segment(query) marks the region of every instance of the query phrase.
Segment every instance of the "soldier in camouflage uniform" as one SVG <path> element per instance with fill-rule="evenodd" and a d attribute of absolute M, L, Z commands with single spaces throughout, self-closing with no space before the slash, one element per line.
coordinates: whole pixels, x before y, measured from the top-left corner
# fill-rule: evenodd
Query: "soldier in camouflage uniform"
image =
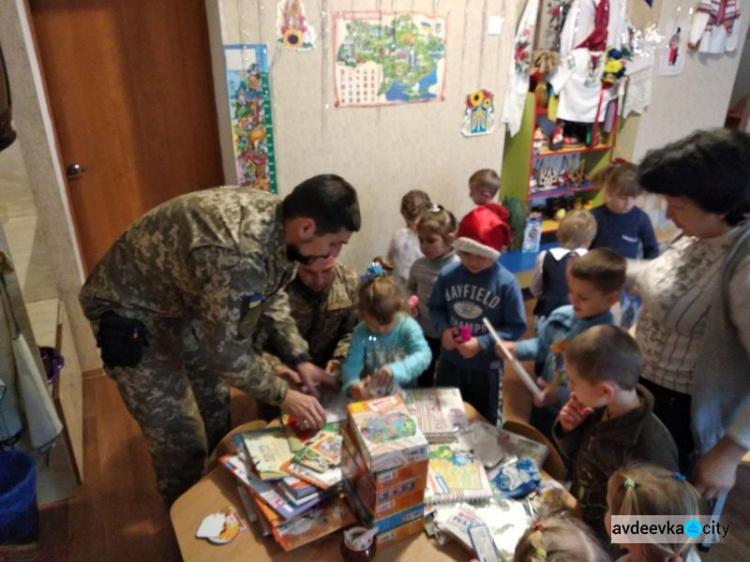
<path fill-rule="evenodd" d="M 238 387 L 260 400 L 277 405 L 310 426 L 321 426 L 326 414 L 316 399 L 291 389 L 252 348 L 256 326 L 262 320 L 269 337 L 286 343 L 289 362 L 312 393 L 320 382 L 334 384 L 333 378 L 311 362 L 307 346 L 291 317 L 285 287 L 294 276 L 296 262 L 311 263 L 322 257 L 336 256 L 360 223 L 356 191 L 340 177 L 330 175 L 313 177 L 296 187 L 283 201 L 273 195 L 246 188 L 217 188 L 184 195 L 160 205 L 135 222 L 113 245 L 86 281 L 79 297 L 86 315 L 93 323 L 107 374 L 115 380 L 128 409 L 144 431 L 156 473 L 159 490 L 169 505 L 202 476 L 207 454 L 230 428 L 228 385 Z"/>
<path fill-rule="evenodd" d="M 326 260 L 319 260 L 310 265 L 299 265 L 295 279 L 286 288 L 292 313 L 299 331 L 307 343 L 313 363 L 333 375 L 340 374 L 340 366 L 348 351 L 352 331 L 358 322 L 358 294 L 360 278 L 353 270 L 339 263 L 333 257 Z M 294 360 L 286 341 L 274 337 L 262 327 L 256 342 L 257 349 L 265 350 L 263 356 L 274 368 L 276 374 L 293 383 L 301 383 L 295 372 L 288 367 Z M 278 409 L 260 401 L 258 411 L 260 417 L 269 420 L 278 416 Z"/>

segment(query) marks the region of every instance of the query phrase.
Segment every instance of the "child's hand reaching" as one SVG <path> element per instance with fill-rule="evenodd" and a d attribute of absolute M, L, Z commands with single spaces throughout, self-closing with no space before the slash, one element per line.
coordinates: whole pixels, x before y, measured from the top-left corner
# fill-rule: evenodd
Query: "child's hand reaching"
<path fill-rule="evenodd" d="M 534 394 L 533 401 L 534 405 L 538 408 L 543 408 L 549 405 L 559 402 L 560 398 L 559 390 L 560 388 L 560 383 L 550 383 L 540 377 L 538 377 L 536 382 L 542 389 L 541 398 Z"/>
<path fill-rule="evenodd" d="M 418 296 L 412 295 L 406 302 L 409 314 L 414 318 L 419 318 L 419 313 L 418 306 L 419 300 Z"/>
<path fill-rule="evenodd" d="M 516 358 L 516 344 L 513 342 L 504 341 L 503 344 L 511 355 L 512 357 Z M 496 353 L 502 360 L 507 358 L 500 345 L 500 344 L 496 343 L 494 348 Z"/>
<path fill-rule="evenodd" d="M 452 350 L 457 348 L 459 343 L 459 332 L 457 328 L 453 327 L 454 328 L 448 328 L 442 332 L 442 343 L 443 347 L 447 350 Z"/>
<path fill-rule="evenodd" d="M 391 382 L 393 379 L 393 375 L 392 371 L 390 367 L 386 365 L 381 367 L 375 371 L 373 378 L 373 384 L 377 387 L 384 388 L 390 386 Z"/>
<path fill-rule="evenodd" d="M 355 383 L 349 387 L 349 392 L 351 397 L 356 401 L 361 401 L 366 400 L 370 398 L 368 387 L 369 387 L 370 377 L 368 377 Z"/>
<path fill-rule="evenodd" d="M 559 415 L 560 424 L 564 431 L 567 432 L 571 431 L 578 427 L 593 411 L 593 408 L 587 407 L 579 401 L 574 392 L 571 393 L 569 401 L 563 406 Z"/>
<path fill-rule="evenodd" d="M 458 344 L 457 348 L 462 357 L 466 359 L 470 359 L 479 353 L 481 349 L 479 342 L 476 338 L 472 337 L 472 338 L 465 342 Z"/>

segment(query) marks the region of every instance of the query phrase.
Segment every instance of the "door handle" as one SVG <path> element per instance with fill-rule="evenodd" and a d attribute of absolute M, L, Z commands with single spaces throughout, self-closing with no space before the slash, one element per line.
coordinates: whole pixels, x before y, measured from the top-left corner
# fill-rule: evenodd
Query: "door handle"
<path fill-rule="evenodd" d="M 76 179 L 84 172 L 88 170 L 83 168 L 79 164 L 75 163 L 67 165 L 66 172 L 67 178 L 70 180 Z"/>

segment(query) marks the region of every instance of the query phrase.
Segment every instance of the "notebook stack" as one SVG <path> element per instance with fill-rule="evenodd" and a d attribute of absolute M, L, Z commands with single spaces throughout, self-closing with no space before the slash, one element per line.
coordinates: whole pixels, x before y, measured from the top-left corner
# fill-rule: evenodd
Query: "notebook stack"
<path fill-rule="evenodd" d="M 362 523 L 369 527 L 377 526 L 376 544 L 380 548 L 421 532 L 424 528 L 424 493 L 427 479 L 429 450 L 427 441 L 419 428 L 415 419 L 406 408 L 401 397 L 396 395 L 355 403 L 348 406 L 347 420 L 343 428 L 342 467 L 345 488 L 349 502 Z"/>

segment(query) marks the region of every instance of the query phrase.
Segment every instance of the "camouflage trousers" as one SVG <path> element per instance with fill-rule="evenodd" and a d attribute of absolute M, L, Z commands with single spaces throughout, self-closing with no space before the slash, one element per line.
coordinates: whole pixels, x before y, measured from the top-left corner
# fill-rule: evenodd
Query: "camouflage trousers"
<path fill-rule="evenodd" d="M 139 424 L 146 439 L 156 476 L 158 489 L 168 506 L 202 477 L 208 454 L 230 430 L 229 387 L 219 374 L 210 372 L 198 326 L 178 320 L 147 321 L 149 347 L 144 348 L 142 359 L 136 367 L 117 367 L 106 369 L 108 375 L 115 380 L 126 407 Z"/>

